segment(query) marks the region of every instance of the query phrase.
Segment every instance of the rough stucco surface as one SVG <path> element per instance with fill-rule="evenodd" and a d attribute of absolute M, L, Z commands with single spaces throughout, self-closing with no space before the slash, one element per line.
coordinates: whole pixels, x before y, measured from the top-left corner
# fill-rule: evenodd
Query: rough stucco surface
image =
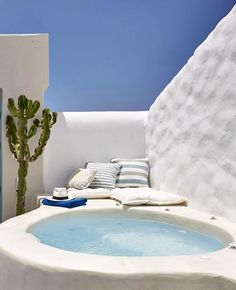
<path fill-rule="evenodd" d="M 152 186 L 162 190 L 180 194 L 188 197 L 191 205 L 218 215 L 222 215 L 236 221 L 236 5 L 231 12 L 222 20 L 204 42 L 200 45 L 184 67 L 159 96 L 149 111 L 146 127 L 147 152 L 151 165 L 151 178 Z"/>

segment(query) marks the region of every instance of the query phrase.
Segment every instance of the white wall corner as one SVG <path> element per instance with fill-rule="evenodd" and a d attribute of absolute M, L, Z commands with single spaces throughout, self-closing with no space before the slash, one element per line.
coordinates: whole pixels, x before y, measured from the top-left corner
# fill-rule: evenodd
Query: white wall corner
<path fill-rule="evenodd" d="M 7 101 L 9 97 L 17 99 L 19 95 L 23 94 L 32 99 L 38 99 L 43 106 L 44 100 L 44 94 L 48 87 L 49 81 L 49 64 L 48 41 L 48 34 L 18 35 L 2 35 L 0 37 L 0 87 L 2 90 L 2 200 L 3 220 L 15 215 L 15 200 L 16 195 L 15 188 L 17 173 L 17 162 L 13 159 L 9 149 L 5 132 L 5 121 L 8 113 L 7 106 Z M 31 208 L 31 196 L 43 192 L 43 173 L 42 158 L 39 158 L 35 163 L 30 164 L 29 172 L 27 180 L 28 181 L 27 200 L 26 202 L 27 208 Z"/>

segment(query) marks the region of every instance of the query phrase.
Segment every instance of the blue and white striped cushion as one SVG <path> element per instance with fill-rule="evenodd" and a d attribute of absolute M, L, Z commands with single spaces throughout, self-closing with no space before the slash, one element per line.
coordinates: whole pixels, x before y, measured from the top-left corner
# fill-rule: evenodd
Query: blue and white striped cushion
<path fill-rule="evenodd" d="M 120 170 L 121 165 L 120 164 L 106 163 L 87 163 L 87 168 L 90 169 L 96 170 L 96 173 L 93 180 L 89 186 L 91 188 L 97 188 L 114 189 L 116 185 L 116 183 L 117 175 Z"/>
<path fill-rule="evenodd" d="M 120 172 L 118 174 L 116 183 L 116 187 L 122 188 L 127 187 L 149 187 L 148 183 L 149 167 L 149 163 L 148 159 L 144 158 L 140 159 L 122 159 L 117 158 L 110 160 L 114 163 L 122 165 L 121 166 Z"/>

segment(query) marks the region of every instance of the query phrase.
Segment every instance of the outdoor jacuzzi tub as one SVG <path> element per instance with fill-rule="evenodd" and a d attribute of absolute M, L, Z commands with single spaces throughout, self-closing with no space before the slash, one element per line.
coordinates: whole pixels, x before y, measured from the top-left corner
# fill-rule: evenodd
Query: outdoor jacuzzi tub
<path fill-rule="evenodd" d="M 86 206 L 70 210 L 61 208 L 43 206 L 36 210 L 24 215 L 9 220 L 0 225 L 0 290 L 7 290 L 96 290 L 121 290 L 190 290 L 236 290 L 236 250 L 228 246 L 232 242 L 236 241 L 236 225 L 221 218 L 213 219 L 211 215 L 201 213 L 185 207 L 121 207 L 111 200 L 90 200 Z M 40 243 L 36 237 L 27 232 L 32 226 L 45 219 L 50 218 L 56 215 L 79 214 L 84 212 L 93 214 L 106 213 L 112 216 L 118 212 L 131 217 L 137 217 L 143 219 L 152 219 L 173 224 L 206 233 L 219 238 L 225 247 L 218 251 L 199 255 L 175 256 L 134 257 L 95 255 L 66 251 Z M 150 239 L 150 247 L 152 242 Z"/>

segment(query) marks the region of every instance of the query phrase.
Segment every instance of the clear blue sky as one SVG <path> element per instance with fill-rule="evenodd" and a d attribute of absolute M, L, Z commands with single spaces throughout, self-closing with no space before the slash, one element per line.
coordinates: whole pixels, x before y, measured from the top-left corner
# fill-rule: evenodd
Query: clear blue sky
<path fill-rule="evenodd" d="M 236 4 L 236 0 L 0 0 L 0 33 L 49 33 L 50 39 L 50 84 L 45 101 L 45 105 L 56 111 L 126 110 L 147 110 L 158 95 L 182 67 L 193 53 L 195 49 L 206 37 L 213 30 L 215 26 L 231 9 Z"/>

